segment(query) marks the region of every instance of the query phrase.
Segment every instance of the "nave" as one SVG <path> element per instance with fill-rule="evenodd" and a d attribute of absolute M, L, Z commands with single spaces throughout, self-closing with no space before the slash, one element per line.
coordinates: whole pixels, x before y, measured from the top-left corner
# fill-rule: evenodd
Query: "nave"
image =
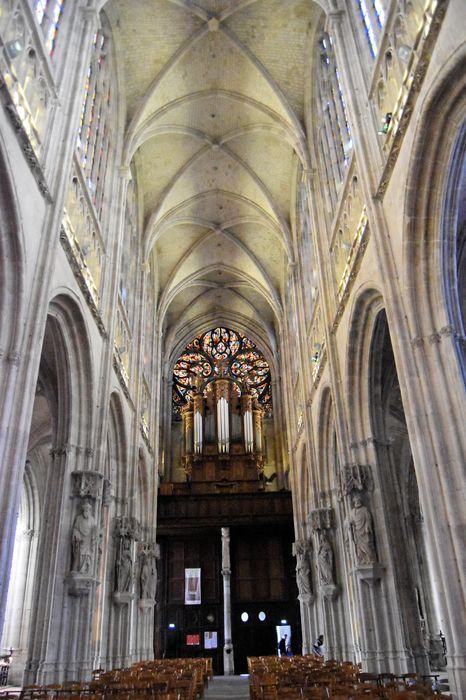
<path fill-rule="evenodd" d="M 248 657 L 273 657 L 283 634 L 295 658 L 311 654 L 317 635 L 324 635 L 327 659 L 353 664 L 366 674 L 441 678 L 455 700 L 466 697 L 466 178 L 466 3 L 462 0 L 0 0 L 0 657 L 8 660 L 9 683 L 17 687 L 88 683 L 95 668 L 110 673 L 144 662 L 210 658 L 215 677 L 248 673 Z"/>

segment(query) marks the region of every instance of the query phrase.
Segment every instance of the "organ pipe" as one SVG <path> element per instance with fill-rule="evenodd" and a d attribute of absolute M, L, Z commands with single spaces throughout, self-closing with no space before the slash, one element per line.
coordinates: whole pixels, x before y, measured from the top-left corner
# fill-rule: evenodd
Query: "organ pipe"
<path fill-rule="evenodd" d="M 217 424 L 218 450 L 221 455 L 229 452 L 229 403 L 228 399 L 229 391 L 229 382 L 224 380 L 218 380 L 215 385 L 215 393 L 217 405 Z"/>
<path fill-rule="evenodd" d="M 194 453 L 198 455 L 202 454 L 203 446 L 203 403 L 204 403 L 202 394 L 194 394 Z"/>
<path fill-rule="evenodd" d="M 252 415 L 252 398 L 250 394 L 243 394 L 241 397 L 241 407 L 243 422 L 243 435 L 245 451 L 247 453 L 252 453 L 254 448 L 253 424 Z"/>

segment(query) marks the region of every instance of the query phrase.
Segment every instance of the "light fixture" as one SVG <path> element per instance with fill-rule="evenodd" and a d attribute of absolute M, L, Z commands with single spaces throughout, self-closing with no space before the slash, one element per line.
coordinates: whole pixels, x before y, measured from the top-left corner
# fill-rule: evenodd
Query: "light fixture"
<path fill-rule="evenodd" d="M 169 623 L 168 626 L 169 629 L 175 629 L 176 627 L 175 623 Z"/>

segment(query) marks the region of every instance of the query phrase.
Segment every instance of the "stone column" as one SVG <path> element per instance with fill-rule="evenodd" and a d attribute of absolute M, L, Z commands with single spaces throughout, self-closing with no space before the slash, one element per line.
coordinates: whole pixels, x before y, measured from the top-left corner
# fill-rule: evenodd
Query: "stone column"
<path fill-rule="evenodd" d="M 296 579 L 299 593 L 298 598 L 300 602 L 303 654 L 310 653 L 312 648 L 311 613 L 311 606 L 314 600 L 312 588 L 311 571 L 311 541 L 308 539 L 298 539 L 293 544 L 293 554 L 296 558 Z"/>
<path fill-rule="evenodd" d="M 116 653 L 112 661 L 114 666 L 125 667 L 130 666 L 131 634 L 132 626 L 131 622 L 133 609 L 132 602 L 134 598 L 134 576 L 136 552 L 136 543 L 140 538 L 140 526 L 136 518 L 125 516 L 115 517 L 114 537 L 116 546 L 115 553 L 114 582 L 114 591 L 112 597 L 114 605 L 114 620 L 113 631 L 114 637 L 112 646 Z"/>
<path fill-rule="evenodd" d="M 159 546 L 155 542 L 145 541 L 138 542 L 138 574 L 136 584 L 139 614 L 138 635 L 139 641 L 138 646 L 139 654 L 142 659 L 149 659 L 153 657 L 153 644 L 154 610 L 157 585 L 157 560 L 160 555 Z"/>
<path fill-rule="evenodd" d="M 96 592 L 99 584 L 98 575 L 100 560 L 100 543 L 102 500 L 104 491 L 104 475 L 97 471 L 85 470 L 71 472 L 72 485 L 71 492 L 73 503 L 71 530 L 69 536 L 69 571 L 65 578 L 66 589 L 70 597 L 68 602 L 69 626 L 67 631 L 63 630 L 68 640 L 69 655 L 61 671 L 64 677 L 85 678 L 92 667 L 93 659 L 92 626 L 97 603 Z M 42 682 L 49 682 L 48 674 L 39 672 L 38 679 Z"/>
<path fill-rule="evenodd" d="M 234 665 L 231 620 L 231 574 L 230 551 L 230 533 L 229 528 L 221 528 L 222 544 L 222 571 L 224 599 L 224 652 L 223 656 L 224 660 L 224 676 L 234 675 Z"/>
<path fill-rule="evenodd" d="M 388 651 L 385 640 L 381 638 L 380 618 L 387 614 L 385 598 L 382 589 L 383 570 L 378 560 L 375 537 L 374 521 L 369 502 L 369 492 L 373 489 L 371 469 L 369 465 L 352 464 L 344 466 L 341 475 L 341 490 L 346 503 L 345 542 L 349 563 L 349 574 L 352 579 L 355 592 L 355 608 L 352 612 L 355 631 L 358 638 L 355 643 L 360 645 L 361 658 L 367 665 L 367 670 L 375 672 L 382 671 Z"/>
<path fill-rule="evenodd" d="M 313 533 L 317 557 L 317 578 L 320 608 L 322 613 L 323 628 L 317 631 L 323 634 L 328 655 L 331 658 L 341 658 L 340 651 L 344 641 L 341 637 L 343 628 L 343 612 L 341 608 L 341 600 L 339 600 L 339 588 L 336 578 L 335 548 L 331 530 L 334 518 L 332 508 L 327 507 L 310 510 L 309 525 Z"/>

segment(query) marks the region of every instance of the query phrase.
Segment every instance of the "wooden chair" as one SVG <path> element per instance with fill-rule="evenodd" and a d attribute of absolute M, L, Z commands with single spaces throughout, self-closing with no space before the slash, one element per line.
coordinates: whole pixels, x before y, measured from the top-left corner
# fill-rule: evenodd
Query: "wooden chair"
<path fill-rule="evenodd" d="M 174 678 L 170 681 L 169 688 L 169 692 L 175 693 L 177 700 L 196 700 L 196 682 L 194 676 L 190 678 Z"/>
<path fill-rule="evenodd" d="M 274 674 L 262 674 L 259 680 L 260 695 L 259 696 L 261 700 L 278 700 L 278 677 Z"/>

